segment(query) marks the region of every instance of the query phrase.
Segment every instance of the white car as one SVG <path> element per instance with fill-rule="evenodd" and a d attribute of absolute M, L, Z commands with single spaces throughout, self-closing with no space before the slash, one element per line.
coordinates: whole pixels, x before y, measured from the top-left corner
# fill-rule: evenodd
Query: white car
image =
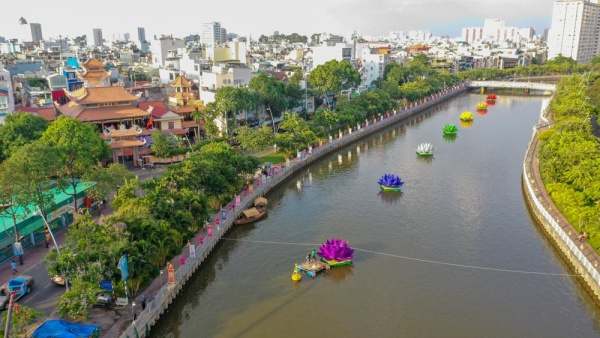
<path fill-rule="evenodd" d="M 50 277 L 53 284 L 64 286 L 66 285 L 66 278 L 62 276 L 56 275 Z"/>

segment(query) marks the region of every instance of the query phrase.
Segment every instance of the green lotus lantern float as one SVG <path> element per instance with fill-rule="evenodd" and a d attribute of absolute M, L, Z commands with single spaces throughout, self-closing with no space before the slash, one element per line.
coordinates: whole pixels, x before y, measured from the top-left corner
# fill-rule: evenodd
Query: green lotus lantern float
<path fill-rule="evenodd" d="M 456 135 L 458 132 L 458 128 L 456 125 L 452 124 L 445 124 L 443 128 L 443 134 L 446 135 Z"/>

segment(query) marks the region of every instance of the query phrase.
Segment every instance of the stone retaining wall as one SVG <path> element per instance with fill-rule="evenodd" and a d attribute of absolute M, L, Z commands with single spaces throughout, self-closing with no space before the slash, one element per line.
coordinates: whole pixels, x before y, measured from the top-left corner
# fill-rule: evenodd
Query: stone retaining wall
<path fill-rule="evenodd" d="M 581 276 L 596 300 L 600 300 L 600 275 L 598 268 L 600 258 L 592 247 L 586 242 L 578 239 L 579 233 L 559 212 L 545 189 L 539 170 L 539 165 L 537 154 L 539 144 L 538 137 L 538 131 L 548 128 L 547 121 L 545 116 L 547 106 L 543 106 L 541 121 L 547 122 L 542 125 L 535 125 L 523 164 L 523 171 L 522 182 L 524 194 L 531 210 L 541 227 L 549 237 L 554 245 L 574 268 L 575 272 Z"/>

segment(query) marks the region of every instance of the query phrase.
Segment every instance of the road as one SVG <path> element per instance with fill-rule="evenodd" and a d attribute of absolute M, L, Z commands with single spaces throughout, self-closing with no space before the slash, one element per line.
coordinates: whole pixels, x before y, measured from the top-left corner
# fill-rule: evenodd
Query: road
<path fill-rule="evenodd" d="M 24 265 L 17 267 L 17 274 L 14 276 L 23 275 L 28 275 L 34 277 L 35 283 L 30 293 L 19 300 L 18 303 L 38 310 L 43 312 L 46 319 L 58 317 L 57 304 L 61 296 L 67 289 L 63 286 L 56 285 L 51 282 L 46 266 L 41 261 L 49 249 L 45 248 L 43 243 L 39 243 L 36 247 L 28 249 L 24 254 Z M 156 177 L 160 177 L 165 170 L 165 166 L 160 166 L 155 169 L 149 170 L 134 169 L 133 172 L 142 182 Z M 0 269 L 0 283 L 4 283 L 13 277 L 9 262 L 5 263 Z M 64 242 L 67 231 L 63 230 L 54 235 L 60 247 Z M 105 215 L 108 210 L 113 210 L 108 207 L 102 211 Z M 95 213 L 95 218 L 101 216 Z"/>

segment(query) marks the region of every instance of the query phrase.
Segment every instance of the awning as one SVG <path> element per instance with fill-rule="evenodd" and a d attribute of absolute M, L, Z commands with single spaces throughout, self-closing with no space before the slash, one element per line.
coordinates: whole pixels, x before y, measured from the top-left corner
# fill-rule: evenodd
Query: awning
<path fill-rule="evenodd" d="M 245 210 L 241 213 L 247 218 L 255 217 L 260 215 L 260 213 L 256 208 L 253 208 Z"/>
<path fill-rule="evenodd" d="M 263 206 L 267 205 L 268 201 L 266 198 L 262 197 L 257 197 L 254 202 L 254 206 Z"/>

